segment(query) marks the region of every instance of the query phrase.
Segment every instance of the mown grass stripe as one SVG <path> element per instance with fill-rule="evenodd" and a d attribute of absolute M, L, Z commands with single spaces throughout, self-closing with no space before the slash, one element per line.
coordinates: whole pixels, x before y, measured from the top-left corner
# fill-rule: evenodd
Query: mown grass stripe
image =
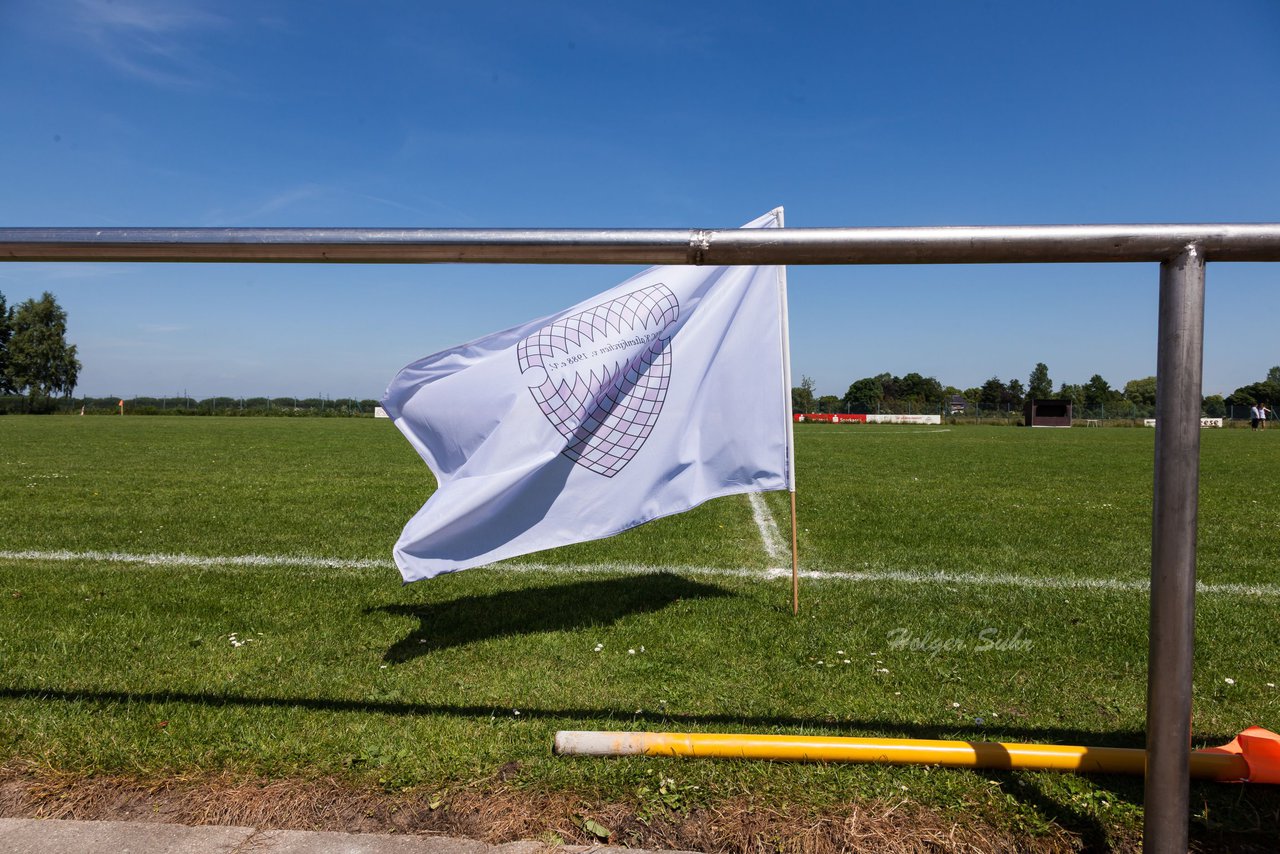
<path fill-rule="evenodd" d="M 217 568 L 291 567 L 348 570 L 394 569 L 393 561 L 378 559 L 345 559 L 291 555 L 257 555 L 205 556 L 157 553 L 147 554 L 99 551 L 0 551 L 0 560 L 18 562 L 94 562 L 135 564 L 165 568 Z M 1032 590 L 1067 590 L 1117 592 L 1146 592 L 1149 587 L 1148 581 L 1062 576 L 1033 577 L 1017 575 L 881 569 L 860 570 L 802 570 L 799 576 L 805 580 L 980 587 L 1011 587 Z M 790 578 L 790 569 L 779 568 L 763 570 L 686 566 L 609 563 L 570 564 L 506 563 L 491 566 L 506 572 L 565 574 L 604 574 L 649 575 L 672 572 L 704 576 L 766 580 Z M 1196 587 L 1199 594 L 1280 598 L 1280 584 L 1211 583 L 1201 581 Z"/>

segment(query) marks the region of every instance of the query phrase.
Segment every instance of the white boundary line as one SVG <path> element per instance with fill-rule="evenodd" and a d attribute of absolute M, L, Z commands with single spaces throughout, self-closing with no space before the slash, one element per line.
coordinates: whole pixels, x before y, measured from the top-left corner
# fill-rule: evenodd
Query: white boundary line
<path fill-rule="evenodd" d="M 789 553 L 775 520 L 768 508 L 761 494 L 753 492 L 747 494 L 750 504 L 754 521 L 758 530 L 769 561 L 773 566 L 779 566 L 785 563 L 790 563 Z"/>
<path fill-rule="evenodd" d="M 3 550 L 0 554 L 0 562 L 58 562 L 121 563 L 166 568 L 182 567 L 216 569 L 274 567 L 350 570 L 395 569 L 393 561 L 382 559 L 343 559 L 312 556 L 276 555 L 201 556 L 166 553 L 145 554 L 101 551 L 25 551 Z M 1035 577 L 1002 573 L 990 574 L 940 571 L 936 572 L 881 569 L 856 571 L 802 570 L 799 576 L 810 580 L 945 586 L 986 587 L 1008 587 L 1032 590 L 1066 590 L 1145 593 L 1150 589 L 1147 581 L 1061 576 Z M 493 564 L 494 569 L 511 572 L 540 572 L 560 574 L 605 573 L 635 575 L 670 573 L 762 580 L 790 578 L 790 569 L 751 569 L 606 563 L 563 565 L 532 563 Z M 1273 598 L 1280 598 L 1280 584 L 1200 583 L 1196 586 L 1199 594 Z"/>
<path fill-rule="evenodd" d="M 377 559 L 342 559 L 311 556 L 269 555 L 201 556 L 176 553 L 157 553 L 143 554 L 122 552 L 92 551 L 77 552 L 66 550 L 44 551 L 0 551 L 0 560 L 13 561 L 97 562 L 140 564 L 152 566 L 199 568 L 293 566 L 307 568 L 336 569 L 368 569 L 395 568 L 393 561 Z"/>

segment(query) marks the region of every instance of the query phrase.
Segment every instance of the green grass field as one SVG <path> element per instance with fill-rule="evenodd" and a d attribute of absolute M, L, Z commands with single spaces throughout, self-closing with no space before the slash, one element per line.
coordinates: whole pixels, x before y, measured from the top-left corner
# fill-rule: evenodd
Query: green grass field
<path fill-rule="evenodd" d="M 433 486 L 430 474 L 387 420 L 3 417 L 0 428 L 0 760 L 23 774 L 147 780 L 217 776 L 319 780 L 445 800 L 463 789 L 572 796 L 584 815 L 611 803 L 669 819 L 738 802 L 799 816 L 890 802 L 1037 845 L 1131 846 L 1141 830 L 1140 779 L 871 766 L 554 758 L 549 747 L 556 729 L 629 729 L 873 735 L 1143 746 L 1153 430 L 1041 430 L 801 425 L 797 431 L 801 568 L 825 575 L 802 582 L 802 616 L 791 617 L 789 579 L 777 577 L 746 497 L 726 498 L 611 539 L 532 555 L 508 565 L 402 586 L 389 558 L 392 542 Z M 1280 641 L 1273 630 L 1280 601 L 1280 432 L 1204 431 L 1195 692 L 1195 744 L 1224 743 L 1247 725 L 1280 726 Z M 1280 797 L 1267 787 L 1193 784 L 1193 836 L 1203 848 L 1277 847 Z M 786 495 L 765 497 L 785 533 Z"/>

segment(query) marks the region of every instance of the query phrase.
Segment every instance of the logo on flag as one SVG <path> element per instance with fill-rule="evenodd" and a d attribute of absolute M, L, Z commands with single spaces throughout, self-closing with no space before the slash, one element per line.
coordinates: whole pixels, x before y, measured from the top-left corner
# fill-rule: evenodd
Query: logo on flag
<path fill-rule="evenodd" d="M 550 324 L 522 341 L 518 348 L 518 363 L 543 414 L 570 443 L 561 453 L 587 469 L 611 478 L 639 452 L 661 413 L 671 375 L 670 328 L 679 316 L 679 301 L 664 284 L 655 284 Z"/>
<path fill-rule="evenodd" d="M 381 404 L 436 476 L 438 488 L 405 527 L 394 549 L 395 562 L 408 582 L 558 546 L 607 537 L 720 496 L 792 487 L 790 393 L 785 354 L 785 280 L 783 267 L 735 267 L 654 267 L 575 307 L 417 360 L 404 368 L 389 385 Z M 747 228 L 780 227 L 780 209 L 748 224 Z"/>

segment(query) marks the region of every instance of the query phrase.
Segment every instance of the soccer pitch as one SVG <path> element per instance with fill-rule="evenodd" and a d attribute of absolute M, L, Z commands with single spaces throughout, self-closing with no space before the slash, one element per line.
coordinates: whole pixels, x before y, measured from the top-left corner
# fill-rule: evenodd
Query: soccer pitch
<path fill-rule="evenodd" d="M 745 803 L 795 817 L 841 815 L 853 805 L 901 804 L 912 815 L 1046 846 L 1133 844 L 1140 827 L 1141 781 L 1122 778 L 865 766 L 553 758 L 549 744 L 556 729 L 628 729 L 867 735 L 1142 747 L 1144 731 L 1153 430 L 798 425 L 801 617 L 791 617 L 786 494 L 723 499 L 614 537 L 403 587 L 389 559 L 391 544 L 431 490 L 432 476 L 388 421 L 331 419 L 0 418 L 0 747 L 8 773 L 150 780 L 231 775 L 256 779 L 336 779 L 344 785 L 448 799 L 465 790 L 571 797 L 584 815 L 626 808 L 664 826 Z M 1279 602 L 1280 432 L 1203 431 L 1195 700 L 1195 745 L 1222 744 L 1248 725 L 1280 726 L 1280 643 L 1271 629 Z M 1193 784 L 1193 837 L 1204 847 L 1274 843 L 1280 799 L 1265 787 Z M 679 797 L 654 797 L 662 778 Z"/>

